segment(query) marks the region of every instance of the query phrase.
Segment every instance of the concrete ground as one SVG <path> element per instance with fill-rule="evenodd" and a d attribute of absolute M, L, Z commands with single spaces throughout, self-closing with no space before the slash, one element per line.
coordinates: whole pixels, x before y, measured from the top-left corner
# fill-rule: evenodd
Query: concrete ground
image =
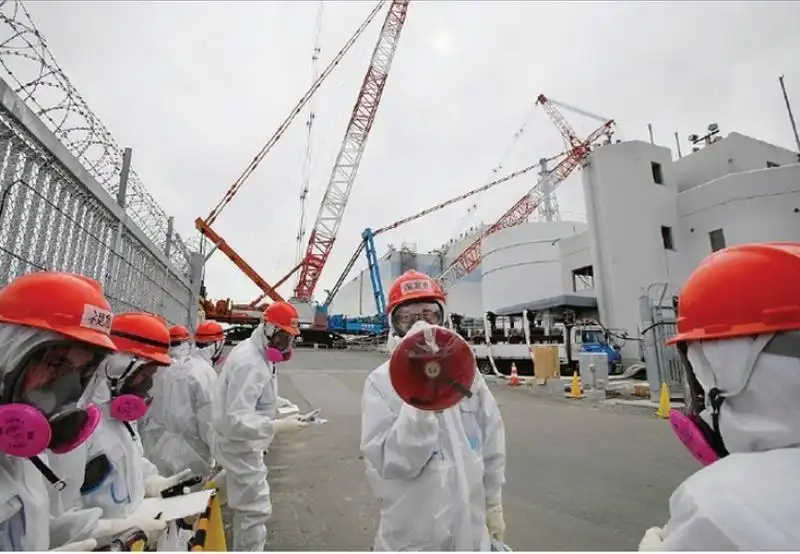
<path fill-rule="evenodd" d="M 506 541 L 513 550 L 635 550 L 645 529 L 665 523 L 669 496 L 675 487 L 698 467 L 673 436 L 666 422 L 646 411 L 591 407 L 587 404 L 542 398 L 498 382 L 492 386 L 505 420 L 507 436 L 507 483 L 503 493 L 507 528 Z M 371 549 L 377 518 L 377 504 L 366 481 L 359 451 L 360 423 L 360 394 L 366 374 L 386 358 L 370 352 L 298 350 L 290 363 L 280 365 L 279 392 L 305 410 L 319 407 L 328 422 L 277 440 L 268 457 L 274 515 L 269 525 L 268 550 L 311 550 L 362 551 Z"/>

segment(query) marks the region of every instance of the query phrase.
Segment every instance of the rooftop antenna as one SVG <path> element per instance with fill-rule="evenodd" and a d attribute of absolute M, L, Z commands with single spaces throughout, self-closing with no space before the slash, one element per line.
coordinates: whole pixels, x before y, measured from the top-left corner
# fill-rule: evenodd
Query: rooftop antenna
<path fill-rule="evenodd" d="M 789 99 L 786 90 L 784 82 L 784 77 L 782 74 L 779 78 L 779 82 L 781 87 L 789 118 L 793 133 L 796 145 L 799 154 L 800 156 L 800 138 L 794 118 Z"/>
<path fill-rule="evenodd" d="M 679 159 L 683 157 L 682 156 L 680 144 L 679 135 L 677 131 L 675 131 L 674 136 L 676 142 L 677 152 Z"/>
<path fill-rule="evenodd" d="M 648 126 L 648 130 L 650 142 L 652 144 L 654 144 L 654 140 L 652 124 L 650 123 L 648 123 L 647 128 Z"/>
<path fill-rule="evenodd" d="M 708 146 L 722 139 L 719 135 L 720 131 L 718 124 L 712 123 L 707 126 L 707 134 L 700 136 L 694 133 L 690 134 L 688 137 L 689 142 L 693 145 L 692 152 L 696 152 L 700 149 L 699 144 L 703 144 L 704 146 Z"/>

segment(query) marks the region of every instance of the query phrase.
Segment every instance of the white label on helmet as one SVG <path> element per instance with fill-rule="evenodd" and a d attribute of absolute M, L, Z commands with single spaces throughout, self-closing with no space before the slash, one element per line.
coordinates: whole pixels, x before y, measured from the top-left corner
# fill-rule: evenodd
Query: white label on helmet
<path fill-rule="evenodd" d="M 429 292 L 431 289 L 431 285 L 429 280 L 417 279 L 419 280 L 414 280 L 405 282 L 401 284 L 401 293 L 405 295 L 417 292 Z"/>
<path fill-rule="evenodd" d="M 100 331 L 106 334 L 110 333 L 113 317 L 112 313 L 99 307 L 87 304 L 85 304 L 80 326 Z"/>

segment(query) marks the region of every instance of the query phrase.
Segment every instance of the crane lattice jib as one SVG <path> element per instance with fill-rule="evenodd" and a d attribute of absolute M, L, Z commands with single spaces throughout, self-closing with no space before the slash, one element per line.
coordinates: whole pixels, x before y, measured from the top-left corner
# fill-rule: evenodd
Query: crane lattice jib
<path fill-rule="evenodd" d="M 264 158 L 280 139 L 286 130 L 326 79 L 333 71 L 364 32 L 382 7 L 385 0 L 381 0 L 369 13 L 365 20 L 348 40 L 293 108 L 285 119 L 263 147 L 254 157 L 247 167 L 231 186 L 220 201 L 203 221 L 207 225 L 213 225 L 221 212 L 231 201 L 244 183 L 259 165 Z"/>
<path fill-rule="evenodd" d="M 537 97 L 537 103 L 541 105 L 557 128 L 567 144 L 571 148 L 578 148 L 582 143 L 576 132 L 554 105 L 548 101 L 545 95 L 541 94 Z"/>
<path fill-rule="evenodd" d="M 543 191 L 548 190 L 552 191 L 573 172 L 590 153 L 592 144 L 602 136 L 608 134 L 614 121 L 608 121 L 575 147 L 570 154 L 540 180 L 533 188 L 498 219 L 496 223 L 484 230 L 445 270 L 438 278 L 444 289 L 448 289 L 480 266 L 482 259 L 482 239 L 487 236 L 497 231 L 524 223 L 537 208 L 543 197 Z M 550 187 L 543 186 L 549 181 Z"/>
<path fill-rule="evenodd" d="M 325 264 L 333 246 L 352 187 L 377 110 L 406 17 L 409 0 L 396 0 L 391 3 L 361 88 L 327 187 L 309 241 L 303 266 L 294 295 L 301 300 L 310 300 Z"/>

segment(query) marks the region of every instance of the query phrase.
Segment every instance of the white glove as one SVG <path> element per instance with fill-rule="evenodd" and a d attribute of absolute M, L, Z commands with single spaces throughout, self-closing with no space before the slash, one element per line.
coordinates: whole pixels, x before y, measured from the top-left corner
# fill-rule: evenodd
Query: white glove
<path fill-rule="evenodd" d="M 166 489 L 174 486 L 185 480 L 192 473 L 191 469 L 186 469 L 169 477 L 165 477 L 155 474 L 149 476 L 144 480 L 145 494 L 146 497 L 160 497 L 161 492 Z"/>
<path fill-rule="evenodd" d="M 91 551 L 97 547 L 97 539 L 92 538 L 81 541 L 71 542 L 56 548 L 50 549 L 50 551 Z"/>
<path fill-rule="evenodd" d="M 645 533 L 639 544 L 638 549 L 640 551 L 658 551 L 663 549 L 663 530 L 659 527 L 650 527 Z"/>
<path fill-rule="evenodd" d="M 278 397 L 277 400 L 277 407 L 280 408 L 297 408 L 297 406 L 287 399 L 282 397 Z"/>
<path fill-rule="evenodd" d="M 273 429 L 275 434 L 281 434 L 298 431 L 308 426 L 310 422 L 302 421 L 297 413 L 296 414 L 285 418 L 272 420 Z"/>
<path fill-rule="evenodd" d="M 505 530 L 505 524 L 503 514 L 503 509 L 501 504 L 496 504 L 494 505 L 487 505 L 486 510 L 486 523 L 490 537 L 502 543 Z"/>
<path fill-rule="evenodd" d="M 130 517 L 123 519 L 99 519 L 93 534 L 93 538 L 103 538 L 112 537 L 130 529 L 139 529 L 145 533 L 149 544 L 154 544 L 162 532 L 167 528 L 167 521 L 135 517 Z"/>

